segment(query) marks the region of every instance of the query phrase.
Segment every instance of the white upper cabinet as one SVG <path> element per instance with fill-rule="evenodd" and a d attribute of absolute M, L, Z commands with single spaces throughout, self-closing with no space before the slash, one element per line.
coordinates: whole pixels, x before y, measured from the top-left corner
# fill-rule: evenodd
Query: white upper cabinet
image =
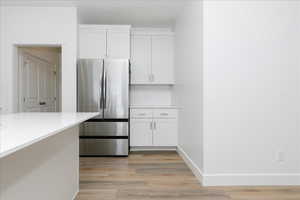
<path fill-rule="evenodd" d="M 108 30 L 107 35 L 107 57 L 110 58 L 125 58 L 129 59 L 130 57 L 130 31 L 120 31 Z"/>
<path fill-rule="evenodd" d="M 151 51 L 152 59 L 152 80 L 154 83 L 161 84 L 170 84 L 174 83 L 174 40 L 173 36 L 152 36 L 152 47 Z"/>
<path fill-rule="evenodd" d="M 130 26 L 96 25 L 79 25 L 79 58 L 86 58 L 97 59 L 105 58 L 126 59 L 130 59 Z"/>
<path fill-rule="evenodd" d="M 141 33 L 133 32 L 131 40 L 132 40 L 131 49 L 132 73 L 132 84 L 174 84 L 174 34 L 169 32 L 167 33 Z"/>
<path fill-rule="evenodd" d="M 152 72 L 151 71 L 151 37 L 143 35 L 134 35 L 132 36 L 131 55 L 132 57 L 131 62 L 132 78 L 131 76 L 132 83 L 139 84 L 150 82 L 151 77 L 150 76 Z"/>
<path fill-rule="evenodd" d="M 88 59 L 89 58 L 105 58 L 106 56 L 106 30 L 98 29 L 91 27 L 81 27 L 79 30 L 79 57 Z"/>

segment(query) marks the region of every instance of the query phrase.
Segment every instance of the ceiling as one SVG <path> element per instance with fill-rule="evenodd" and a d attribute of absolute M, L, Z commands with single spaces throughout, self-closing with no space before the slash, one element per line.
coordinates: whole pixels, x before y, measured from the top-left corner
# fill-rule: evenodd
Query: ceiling
<path fill-rule="evenodd" d="M 58 0 L 54 1 L 44 0 L 0 0 L 3 5 L 12 5 L 35 6 L 78 6 L 78 17 L 79 23 L 90 24 L 130 24 L 134 27 L 169 27 L 173 25 L 178 15 L 186 3 L 194 0 Z"/>

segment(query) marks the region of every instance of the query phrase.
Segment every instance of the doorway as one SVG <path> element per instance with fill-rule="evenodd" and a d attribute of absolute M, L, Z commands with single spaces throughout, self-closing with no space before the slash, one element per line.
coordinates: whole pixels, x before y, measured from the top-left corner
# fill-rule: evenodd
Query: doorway
<path fill-rule="evenodd" d="M 18 61 L 19 99 L 19 104 L 18 108 L 19 112 L 61 112 L 61 47 L 33 46 L 22 46 L 18 48 Z"/>

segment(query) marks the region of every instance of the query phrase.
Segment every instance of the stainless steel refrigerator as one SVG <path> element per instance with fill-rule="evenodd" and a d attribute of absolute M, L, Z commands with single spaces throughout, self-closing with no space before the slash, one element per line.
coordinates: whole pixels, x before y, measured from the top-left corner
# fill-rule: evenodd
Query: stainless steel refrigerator
<path fill-rule="evenodd" d="M 129 60 L 121 59 L 79 59 L 77 69 L 78 93 L 77 106 L 78 112 L 101 112 L 98 116 L 84 123 L 80 127 L 80 156 L 127 156 L 129 148 L 128 136 L 129 130 L 129 94 L 130 72 L 130 64 Z"/>

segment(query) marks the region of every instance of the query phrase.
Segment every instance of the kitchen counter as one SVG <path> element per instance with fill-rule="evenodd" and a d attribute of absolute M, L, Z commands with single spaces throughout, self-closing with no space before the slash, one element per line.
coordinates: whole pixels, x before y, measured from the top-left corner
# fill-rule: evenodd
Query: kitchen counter
<path fill-rule="evenodd" d="M 14 114 L 0 115 L 0 158 L 8 155 L 28 146 L 65 130 L 73 126 L 81 123 L 85 121 L 98 115 L 98 113 L 16 113 Z"/>
<path fill-rule="evenodd" d="M 61 199 L 68 200 L 74 200 L 79 190 L 79 124 L 99 114 L 100 113 L 15 113 L 17 114 L 0 115 L 0 200 L 38 199 L 49 200 Z"/>

